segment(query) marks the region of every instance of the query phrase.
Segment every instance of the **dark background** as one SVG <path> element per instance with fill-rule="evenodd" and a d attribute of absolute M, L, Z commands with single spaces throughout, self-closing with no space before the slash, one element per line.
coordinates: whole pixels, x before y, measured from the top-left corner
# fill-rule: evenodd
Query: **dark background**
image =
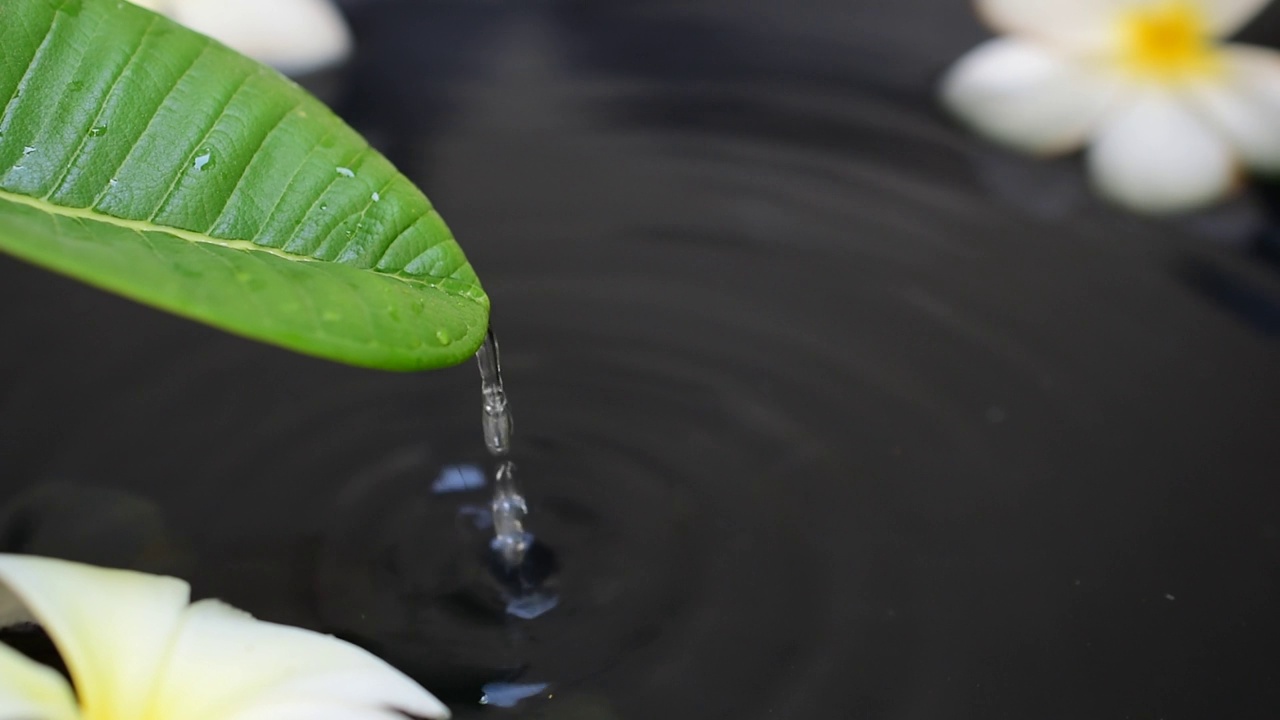
<path fill-rule="evenodd" d="M 935 82 L 948 63 L 986 36 L 966 3 L 937 0 L 624 0 L 611 2 L 368 0 L 345 4 L 359 47 L 350 65 L 307 81 L 427 191 L 454 229 L 491 295 L 517 424 L 516 457 L 555 610 L 528 622 L 505 613 L 510 596 L 485 565 L 484 492 L 434 494 L 431 482 L 449 467 L 484 464 L 474 367 L 406 377 L 345 368 L 242 341 L 0 258 L 0 548 L 178 574 L 263 618 L 315 627 L 367 645 L 443 696 L 461 717 L 507 713 L 544 718 L 1275 718 L 1280 711 L 1280 343 L 1280 247 L 1275 186 L 1260 182 L 1222 209 L 1159 221 L 1123 214 L 1089 194 L 1077 158 L 1035 162 L 991 147 L 956 128 L 934 105 Z M 515 711 L 477 705 L 484 684 L 497 681 L 551 683 Z M 1273 9 L 1245 33 L 1252 42 L 1280 45 L 1280 11 Z"/>

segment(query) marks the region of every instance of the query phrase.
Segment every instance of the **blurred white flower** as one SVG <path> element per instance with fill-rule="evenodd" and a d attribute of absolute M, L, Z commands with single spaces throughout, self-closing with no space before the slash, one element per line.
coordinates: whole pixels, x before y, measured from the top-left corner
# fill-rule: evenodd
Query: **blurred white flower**
<path fill-rule="evenodd" d="M 376 657 L 348 643 L 321 634 L 260 621 L 217 601 L 206 600 L 189 604 L 189 586 L 181 580 L 36 557 L 0 554 L 0 616 L 11 622 L 21 618 L 36 621 L 51 637 L 68 669 L 72 681 L 0 643 L 0 720 L 396 720 L 404 713 L 423 718 L 448 718 L 448 710 L 420 686 Z"/>
<path fill-rule="evenodd" d="M 977 0 L 980 12 L 992 27 L 1009 35 L 986 42 L 961 58 L 943 79 L 943 102 L 964 121 L 989 138 L 1032 154 L 1068 152 L 1089 144 L 1087 159 L 1092 181 L 1101 192 L 1132 210 L 1162 212 L 1200 207 L 1221 199 L 1237 186 L 1241 165 L 1262 173 L 1280 172 L 1280 52 L 1218 41 L 1236 31 L 1268 4 L 1268 0 Z"/>
<path fill-rule="evenodd" d="M 163 14 L 240 52 L 289 74 L 298 75 L 332 66 L 345 60 L 352 50 L 352 38 L 345 20 L 331 0 L 132 0 L 137 4 Z"/>

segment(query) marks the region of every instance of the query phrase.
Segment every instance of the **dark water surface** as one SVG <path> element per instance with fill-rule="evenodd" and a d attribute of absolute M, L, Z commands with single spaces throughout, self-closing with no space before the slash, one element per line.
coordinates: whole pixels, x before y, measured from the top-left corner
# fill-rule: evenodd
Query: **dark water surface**
<path fill-rule="evenodd" d="M 363 643 L 438 692 L 462 717 L 501 716 L 572 719 L 711 718 L 1275 718 L 1280 711 L 1280 295 L 1273 188 L 1198 218 L 1156 222 L 1122 215 L 1088 196 L 1074 160 L 1037 164 L 993 149 L 955 129 L 931 104 L 932 83 L 947 62 L 983 36 L 963 2 L 802 0 L 634 0 L 630 2 L 366 2 L 349 6 L 362 54 L 324 86 L 335 106 L 428 191 L 460 237 L 492 296 L 516 427 L 514 454 L 539 540 L 531 558 L 547 602 L 515 605 L 486 562 L 488 489 L 475 366 L 409 377 L 349 369 L 254 345 L 0 258 L 0 547 L 175 574 L 264 618 L 315 627 Z M 477 703 L 491 682 L 550 684 L 512 711 Z M 1252 32 L 1280 40 L 1274 13 Z"/>

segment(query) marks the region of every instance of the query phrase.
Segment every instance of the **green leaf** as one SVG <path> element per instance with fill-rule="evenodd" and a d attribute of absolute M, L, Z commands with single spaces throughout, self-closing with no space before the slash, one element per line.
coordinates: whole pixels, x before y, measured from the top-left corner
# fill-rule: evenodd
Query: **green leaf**
<path fill-rule="evenodd" d="M 1 0 L 0 11 L 0 250 L 133 299 L 252 338 L 348 364 L 395 370 L 415 370 L 453 365 L 473 355 L 487 330 L 489 300 L 445 223 L 418 189 L 326 107 L 285 77 L 171 21 L 121 0 Z"/>

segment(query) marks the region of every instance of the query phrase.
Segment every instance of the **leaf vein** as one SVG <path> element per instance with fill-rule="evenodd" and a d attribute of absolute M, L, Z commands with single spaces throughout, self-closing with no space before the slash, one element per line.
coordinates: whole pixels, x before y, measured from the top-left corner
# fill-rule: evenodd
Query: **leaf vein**
<path fill-rule="evenodd" d="M 165 208 L 188 171 L 201 147 L 226 115 L 227 111 L 233 106 L 236 98 L 256 73 L 250 71 L 241 80 L 235 89 L 224 103 L 217 116 L 194 145 L 185 160 L 176 170 L 175 176 L 168 189 L 160 202 L 146 219 L 147 222 L 154 222 L 159 213 Z"/>
<path fill-rule="evenodd" d="M 20 79 L 10 97 L 6 100 L 3 111 L 0 111 L 0 128 L 4 128 L 9 120 L 11 107 L 21 96 L 37 66 L 42 62 L 51 40 L 55 36 L 59 18 L 64 14 L 60 11 L 55 11 L 49 27 L 29 62 L 26 70 Z"/>
<path fill-rule="evenodd" d="M 398 173 L 392 172 L 388 178 L 370 197 L 363 209 L 359 212 L 356 227 L 357 229 L 338 252 L 333 257 L 340 263 L 342 258 L 355 242 L 366 238 L 361 238 L 359 232 L 369 212 L 378 201 L 373 200 L 373 196 L 380 196 L 396 179 Z M 322 245 L 346 222 L 358 213 L 351 213 L 332 230 L 321 244 Z"/>
<path fill-rule="evenodd" d="M 276 120 L 270 130 L 266 133 L 250 155 L 250 160 L 241 171 L 234 185 L 223 200 L 223 204 L 214 220 L 202 234 L 209 234 L 218 225 L 230 205 L 232 200 L 247 176 L 253 160 L 266 145 L 268 141 L 284 124 L 286 119 L 305 104 L 305 100 L 300 100 Z"/>
<path fill-rule="evenodd" d="M 90 130 L 98 124 L 120 82 L 128 73 L 133 64 L 142 54 L 142 46 L 146 39 L 152 32 L 160 16 L 155 15 L 138 41 L 137 45 L 132 51 L 129 58 L 118 73 L 105 93 L 90 125 Z M 47 199 L 51 197 L 59 190 L 74 167 L 90 137 L 88 132 L 81 139 L 76 148 L 66 162 L 65 168 L 55 181 L 51 184 L 50 189 L 42 198 Z"/>
<path fill-rule="evenodd" d="M 320 204 L 320 202 L 337 181 L 340 176 L 335 172 L 326 185 L 317 195 L 309 207 L 299 218 L 299 223 L 311 214 L 314 209 Z M 344 166 L 348 166 L 355 165 L 357 160 L 372 149 L 367 145 L 363 145 L 349 160 L 345 161 Z M 281 246 L 286 248 L 292 245 L 297 238 L 296 233 L 287 241 Z"/>
<path fill-rule="evenodd" d="M 317 143 L 313 146 L 292 173 L 279 198 L 277 198 L 258 232 L 249 240 L 257 245 L 262 232 L 268 227 L 285 200 L 289 195 L 297 179 L 315 154 L 334 133 L 331 126 Z"/>
<path fill-rule="evenodd" d="M 152 112 L 147 124 L 131 145 L 130 149 L 112 171 L 103 177 L 107 178 L 101 190 L 88 207 L 97 207 L 105 197 L 112 186 L 110 181 L 128 162 L 132 157 L 144 138 L 151 129 L 163 108 L 176 90 L 195 67 L 208 50 L 213 46 L 213 39 L 205 38 L 202 48 L 193 58 L 191 63 L 179 76 L 160 100 Z"/>

